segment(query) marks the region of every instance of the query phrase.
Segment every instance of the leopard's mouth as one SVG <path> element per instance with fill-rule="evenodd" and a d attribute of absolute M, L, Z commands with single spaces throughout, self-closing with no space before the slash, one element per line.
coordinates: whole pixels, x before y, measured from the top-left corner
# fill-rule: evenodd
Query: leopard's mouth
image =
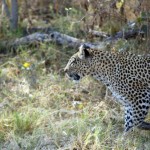
<path fill-rule="evenodd" d="M 71 74 L 67 73 L 66 72 L 67 77 L 71 80 L 76 81 L 78 81 L 82 78 L 76 73 L 69 73 Z"/>

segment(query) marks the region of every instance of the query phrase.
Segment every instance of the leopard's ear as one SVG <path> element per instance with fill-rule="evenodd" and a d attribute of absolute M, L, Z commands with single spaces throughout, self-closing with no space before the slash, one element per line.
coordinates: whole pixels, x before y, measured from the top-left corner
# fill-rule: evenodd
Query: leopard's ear
<path fill-rule="evenodd" d="M 81 59 L 85 59 L 89 57 L 90 55 L 90 47 L 85 45 L 86 44 L 82 45 L 79 47 L 78 57 Z"/>

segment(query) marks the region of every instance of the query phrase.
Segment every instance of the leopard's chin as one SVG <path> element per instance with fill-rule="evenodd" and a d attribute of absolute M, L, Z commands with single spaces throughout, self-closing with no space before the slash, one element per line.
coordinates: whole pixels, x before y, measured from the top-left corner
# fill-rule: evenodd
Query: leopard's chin
<path fill-rule="evenodd" d="M 69 79 L 74 81 L 75 82 L 79 82 L 81 78 L 80 75 L 79 75 L 76 73 L 72 73 L 70 74 L 66 73 L 66 74 Z"/>

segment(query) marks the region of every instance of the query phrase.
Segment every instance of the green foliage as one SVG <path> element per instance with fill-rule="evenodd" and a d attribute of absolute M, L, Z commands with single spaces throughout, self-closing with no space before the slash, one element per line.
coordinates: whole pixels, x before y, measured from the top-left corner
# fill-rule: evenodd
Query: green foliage
<path fill-rule="evenodd" d="M 9 27 L 9 22 L 5 17 L 2 22 L 2 27 L 0 31 L 1 35 L 0 33 L 0 39 L 10 39 L 23 36 L 23 29 L 21 27 L 17 27 L 19 28 L 15 31 L 11 31 Z"/>
<path fill-rule="evenodd" d="M 113 19 L 115 20 L 108 20 L 103 24 L 102 29 L 104 31 L 107 33 L 111 34 L 109 35 L 115 35 L 119 30 L 120 32 L 120 30 L 122 27 L 122 23 L 117 21 L 118 20 Z"/>
<path fill-rule="evenodd" d="M 14 113 L 13 118 L 13 129 L 15 134 L 18 135 L 22 136 L 23 135 L 26 133 L 27 133 L 31 134 L 33 131 L 36 125 L 35 122 L 37 118 L 37 115 L 33 114 L 29 114 L 27 113 L 23 114 L 19 113 L 15 112 L 17 113 Z"/>
<path fill-rule="evenodd" d="M 146 21 L 150 20 L 150 12 L 146 12 L 142 11 L 140 15 L 141 21 Z"/>
<path fill-rule="evenodd" d="M 80 39 L 83 35 L 83 32 L 81 32 L 81 22 L 80 18 L 81 19 L 83 15 L 82 11 L 75 9 L 77 8 L 72 7 L 70 8 L 65 8 L 66 15 L 59 15 L 53 14 L 54 19 L 55 18 L 51 23 L 53 27 L 55 27 L 56 30 L 63 33 L 74 37 L 79 37 Z"/>

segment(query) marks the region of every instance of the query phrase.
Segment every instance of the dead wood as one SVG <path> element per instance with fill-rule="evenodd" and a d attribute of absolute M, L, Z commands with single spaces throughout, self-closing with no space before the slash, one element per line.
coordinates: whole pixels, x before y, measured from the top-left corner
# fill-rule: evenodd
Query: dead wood
<path fill-rule="evenodd" d="M 101 36 L 103 37 L 103 41 L 100 42 L 95 44 L 96 43 L 85 42 L 81 40 L 74 37 L 68 36 L 70 35 L 63 34 L 59 32 L 53 31 L 53 29 L 51 28 L 33 28 L 27 30 L 27 33 L 31 33 L 33 34 L 30 34 L 26 36 L 12 40 L 1 41 L 0 44 L 0 53 L 6 53 L 13 49 L 14 50 L 19 46 L 37 44 L 42 42 L 55 43 L 59 45 L 65 45 L 66 47 L 77 48 L 82 44 L 84 43 L 85 44 L 92 48 L 101 48 L 102 46 L 105 42 L 109 43 L 117 40 L 121 38 L 127 39 L 132 38 L 134 38 L 139 35 L 144 35 L 142 34 L 144 33 L 139 30 L 130 30 L 125 32 L 121 31 L 119 32 L 114 36 L 110 36 L 107 34 L 103 32 L 93 31 L 91 31 L 92 34 L 97 36 Z M 35 33 L 32 32 L 37 32 Z"/>
<path fill-rule="evenodd" d="M 131 29 L 127 31 L 121 31 L 117 32 L 114 36 L 111 36 L 106 39 L 106 41 L 112 41 L 120 39 L 122 39 L 122 38 L 127 40 L 132 38 L 136 38 L 138 36 L 144 36 L 144 32 L 138 29 Z"/>

